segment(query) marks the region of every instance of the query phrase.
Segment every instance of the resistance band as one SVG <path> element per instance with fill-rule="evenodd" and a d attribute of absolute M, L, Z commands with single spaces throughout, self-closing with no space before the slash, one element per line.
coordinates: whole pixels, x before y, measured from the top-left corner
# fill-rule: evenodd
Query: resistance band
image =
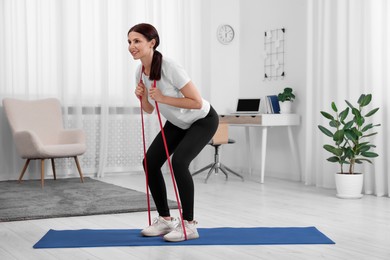
<path fill-rule="evenodd" d="M 151 224 L 151 215 L 149 190 L 148 183 L 149 183 L 148 178 L 147 162 L 146 153 L 146 148 L 144 120 L 143 113 L 142 96 L 139 97 L 140 103 L 141 114 L 142 134 L 143 142 L 144 160 L 144 164 L 146 183 L 146 193 L 147 199 L 148 215 L 148 219 L 149 227 Z M 142 78 L 142 74 L 144 70 L 144 67 L 142 67 L 142 69 L 140 77 L 140 83 L 143 83 Z"/>
<path fill-rule="evenodd" d="M 170 171 L 172 181 L 175 193 L 176 199 L 181 220 L 182 227 L 185 239 L 186 241 L 187 239 L 186 228 L 185 229 L 184 221 L 182 213 L 181 206 L 176 185 L 173 169 L 171 162 L 168 148 L 164 131 L 161 118 L 159 107 L 157 101 L 155 101 L 155 105 L 157 113 L 161 131 L 163 141 L 167 159 Z M 148 209 L 149 225 L 151 225 L 150 210 L 150 204 L 148 184 L 148 175 L 146 157 L 146 148 L 144 130 L 143 105 L 142 107 L 142 97 L 140 97 L 141 107 L 142 132 L 143 137 L 144 157 L 144 163 L 146 179 L 146 184 L 148 205 Z M 142 75 L 144 71 L 144 67 L 142 65 L 142 68 L 140 78 L 140 83 L 143 83 L 142 79 Z M 156 88 L 156 80 L 154 80 L 153 83 L 153 88 Z"/>

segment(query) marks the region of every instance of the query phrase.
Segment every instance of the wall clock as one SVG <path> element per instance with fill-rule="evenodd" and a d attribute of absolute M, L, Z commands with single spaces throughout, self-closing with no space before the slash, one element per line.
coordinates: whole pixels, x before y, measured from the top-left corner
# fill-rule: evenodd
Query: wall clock
<path fill-rule="evenodd" d="M 235 35 L 233 27 L 229 25 L 225 24 L 221 25 L 217 28 L 217 38 L 219 42 L 226 45 L 227 44 L 231 43 L 233 40 Z"/>

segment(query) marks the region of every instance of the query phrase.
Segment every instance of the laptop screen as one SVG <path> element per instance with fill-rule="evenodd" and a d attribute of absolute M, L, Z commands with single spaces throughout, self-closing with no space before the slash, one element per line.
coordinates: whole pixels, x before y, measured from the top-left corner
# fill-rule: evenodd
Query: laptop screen
<path fill-rule="evenodd" d="M 255 112 L 255 113 L 259 112 L 260 103 L 260 99 L 259 98 L 257 99 L 240 99 L 238 100 L 236 112 Z"/>

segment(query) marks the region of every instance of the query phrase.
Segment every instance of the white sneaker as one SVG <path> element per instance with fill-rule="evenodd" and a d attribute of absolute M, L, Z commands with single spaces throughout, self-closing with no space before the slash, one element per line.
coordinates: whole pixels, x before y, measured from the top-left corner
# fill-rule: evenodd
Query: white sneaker
<path fill-rule="evenodd" d="M 175 229 L 175 227 L 177 224 L 177 219 L 171 217 L 171 220 L 165 220 L 163 217 L 159 216 L 160 217 L 153 219 L 153 224 L 142 230 L 141 233 L 144 236 L 157 236 L 164 235 L 170 232 Z"/>
<path fill-rule="evenodd" d="M 164 236 L 164 240 L 171 242 L 175 242 L 184 241 L 185 239 L 181 221 L 179 219 L 178 223 L 179 222 L 174 230 Z M 194 222 L 190 224 L 187 220 L 184 220 L 185 230 L 186 230 L 187 240 L 199 238 L 199 235 L 196 227 L 197 221 L 192 221 Z"/>

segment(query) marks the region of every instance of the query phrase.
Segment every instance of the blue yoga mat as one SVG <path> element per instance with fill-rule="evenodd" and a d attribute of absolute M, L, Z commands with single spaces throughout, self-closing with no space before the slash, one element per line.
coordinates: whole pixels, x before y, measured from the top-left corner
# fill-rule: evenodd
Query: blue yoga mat
<path fill-rule="evenodd" d="M 200 238 L 176 243 L 168 242 L 164 241 L 162 237 L 144 237 L 140 235 L 140 229 L 117 229 L 93 230 L 89 229 L 75 230 L 50 230 L 32 247 L 37 248 L 66 248 L 89 247 L 105 247 L 128 246 L 168 246 L 203 245 L 276 245 L 299 244 L 335 244 L 334 242 L 314 227 L 268 227 L 238 228 L 223 227 L 219 228 L 198 228 Z"/>

